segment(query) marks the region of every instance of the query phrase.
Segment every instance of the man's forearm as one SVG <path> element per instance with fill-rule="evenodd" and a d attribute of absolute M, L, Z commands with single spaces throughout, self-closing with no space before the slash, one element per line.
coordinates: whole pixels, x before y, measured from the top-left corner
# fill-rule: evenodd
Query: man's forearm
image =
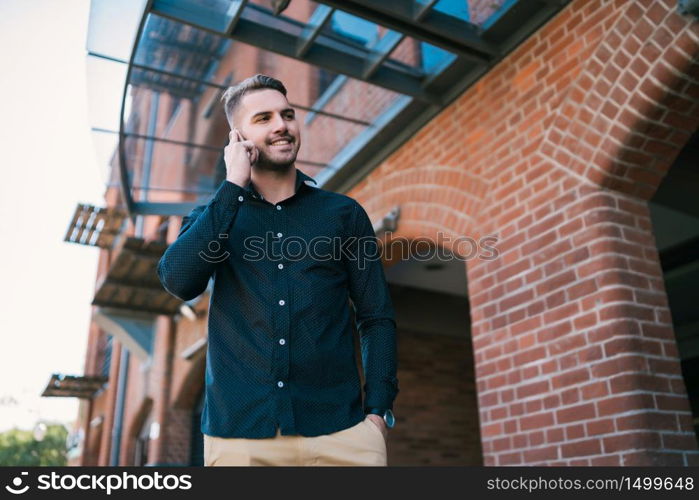
<path fill-rule="evenodd" d="M 398 392 L 398 382 L 396 377 L 397 363 L 397 348 L 395 314 L 384 272 L 377 240 L 370 220 L 367 213 L 359 204 L 355 204 L 355 211 L 350 235 L 357 238 L 351 248 L 351 256 L 347 260 L 348 281 L 350 297 L 354 306 L 357 329 L 359 333 L 365 378 L 365 409 L 372 407 L 390 409 Z"/>
<path fill-rule="evenodd" d="M 391 409 L 399 389 L 396 374 L 397 370 L 396 335 L 396 325 L 392 318 L 381 318 L 367 321 L 359 326 L 360 340 L 365 378 L 365 409 L 372 408 Z"/>
<path fill-rule="evenodd" d="M 190 300 L 201 294 L 206 288 L 209 279 L 218 265 L 228 257 L 225 246 L 233 222 L 238 212 L 244 192 L 240 186 L 228 181 L 223 181 L 212 199 L 202 211 L 194 210 L 185 220 L 177 238 L 167 249 L 157 265 L 158 276 L 165 289 L 182 300 Z"/>

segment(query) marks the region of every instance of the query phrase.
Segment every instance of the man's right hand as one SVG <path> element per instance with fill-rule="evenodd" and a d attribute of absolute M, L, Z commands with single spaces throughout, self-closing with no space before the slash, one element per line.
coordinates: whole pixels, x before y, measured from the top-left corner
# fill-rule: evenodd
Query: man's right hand
<path fill-rule="evenodd" d="M 245 188 L 250 181 L 251 175 L 251 167 L 257 160 L 259 153 L 257 149 L 251 141 L 243 139 L 242 135 L 235 127 L 229 134 L 229 142 L 224 151 L 224 160 L 227 172 L 226 179 L 227 180 Z"/>

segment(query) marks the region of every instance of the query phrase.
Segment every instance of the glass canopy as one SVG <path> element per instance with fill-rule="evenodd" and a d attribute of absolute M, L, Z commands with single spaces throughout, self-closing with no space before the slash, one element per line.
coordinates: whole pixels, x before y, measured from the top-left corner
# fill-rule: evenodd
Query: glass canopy
<path fill-rule="evenodd" d="M 302 128 L 302 142 L 296 165 L 326 189 L 345 190 L 367 173 L 568 2 L 567 1 L 465 0 L 357 0 L 329 1 L 292 0 L 282 12 L 276 13 L 279 1 L 211 0 L 92 0 L 88 47 L 90 113 L 96 148 L 108 185 L 120 188 L 121 200 L 130 214 L 183 215 L 209 198 L 226 174 L 222 155 L 229 129 L 219 97 L 230 84 L 259 72 L 273 76 L 284 82 Z"/>

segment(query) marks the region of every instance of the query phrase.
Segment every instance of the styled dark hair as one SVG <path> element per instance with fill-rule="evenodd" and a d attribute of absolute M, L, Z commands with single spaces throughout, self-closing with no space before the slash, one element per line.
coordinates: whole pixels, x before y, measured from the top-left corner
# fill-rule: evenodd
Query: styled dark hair
<path fill-rule="evenodd" d="M 279 91 L 285 96 L 287 95 L 287 90 L 281 81 L 266 75 L 261 74 L 257 74 L 245 79 L 230 87 L 223 93 L 221 100 L 224 104 L 224 108 L 229 124 L 233 124 L 233 117 L 235 110 L 244 96 L 250 92 L 263 89 L 271 89 Z"/>

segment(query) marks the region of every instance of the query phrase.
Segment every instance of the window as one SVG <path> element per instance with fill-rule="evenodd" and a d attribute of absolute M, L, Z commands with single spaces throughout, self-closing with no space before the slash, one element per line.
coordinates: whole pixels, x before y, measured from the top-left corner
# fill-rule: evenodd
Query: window
<path fill-rule="evenodd" d="M 453 16 L 466 21 L 470 20 L 468 0 L 439 0 L 433 8 L 433 9 Z"/>
<path fill-rule="evenodd" d="M 371 47 L 378 41 L 379 37 L 378 26 L 374 23 L 353 15 L 340 11 L 335 10 L 330 20 L 324 27 L 322 31 L 323 34 L 341 37 L 352 43 L 367 47 Z M 342 75 L 320 68 L 317 74 L 317 99 L 321 98 L 336 79 Z"/>
<path fill-rule="evenodd" d="M 425 42 L 420 43 L 422 58 L 422 69 L 427 73 L 434 73 L 438 71 L 442 65 L 447 63 L 454 59 L 454 55 L 447 51 Z M 440 0 L 433 8 L 433 9 L 466 21 L 470 21 L 469 9 L 467 0 Z"/>
<path fill-rule="evenodd" d="M 112 347 L 112 335 L 107 334 L 103 336 L 104 345 L 103 346 L 103 358 L 101 372 L 102 376 L 109 377 L 111 365 Z"/>

